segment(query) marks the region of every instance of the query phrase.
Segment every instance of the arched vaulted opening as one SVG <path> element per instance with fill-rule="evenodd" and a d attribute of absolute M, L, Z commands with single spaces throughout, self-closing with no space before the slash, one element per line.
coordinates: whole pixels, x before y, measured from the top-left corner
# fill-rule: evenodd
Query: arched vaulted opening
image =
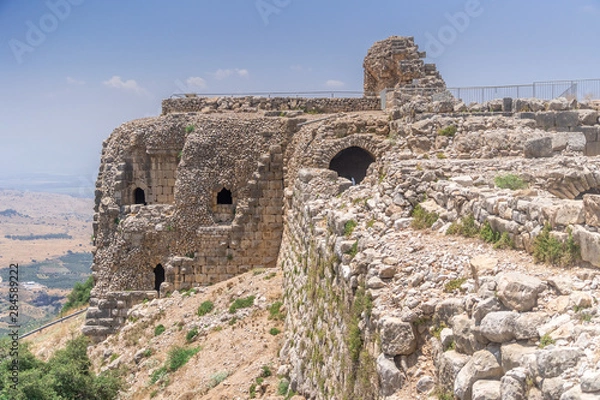
<path fill-rule="evenodd" d="M 134 191 L 134 203 L 137 204 L 146 204 L 146 201 L 145 194 L 144 190 L 140 188 L 136 188 Z"/>
<path fill-rule="evenodd" d="M 165 280 L 165 271 L 162 265 L 158 264 L 154 269 L 154 278 L 155 276 L 154 284 L 154 288 L 160 295 L 160 286 Z"/>
<path fill-rule="evenodd" d="M 371 153 L 360 147 L 355 146 L 344 149 L 335 155 L 330 162 L 329 169 L 336 171 L 340 177 L 346 178 L 358 185 L 365 178 L 368 167 L 375 161 L 375 157 Z"/>
<path fill-rule="evenodd" d="M 229 205 L 233 204 L 233 200 L 231 191 L 225 188 L 223 188 L 217 195 L 217 204 L 222 205 Z"/>

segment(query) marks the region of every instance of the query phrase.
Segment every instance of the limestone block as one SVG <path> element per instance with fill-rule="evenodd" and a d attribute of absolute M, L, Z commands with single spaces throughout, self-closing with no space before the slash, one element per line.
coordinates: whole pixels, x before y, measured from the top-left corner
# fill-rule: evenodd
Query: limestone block
<path fill-rule="evenodd" d="M 583 207 L 585 219 L 585 223 L 590 226 L 599 227 L 600 225 L 600 195 L 587 194 L 583 196 Z"/>
<path fill-rule="evenodd" d="M 515 322 L 519 314 L 511 311 L 500 311 L 496 312 L 492 312 L 486 315 L 482 320 L 480 326 L 480 331 L 483 336 L 492 342 L 501 343 L 510 341 L 515 338 Z"/>
<path fill-rule="evenodd" d="M 600 371 L 593 371 L 589 370 L 585 372 L 581 378 L 581 388 L 584 393 L 596 393 L 600 392 Z"/>
<path fill-rule="evenodd" d="M 545 323 L 548 319 L 548 315 L 543 312 L 527 312 L 525 313 L 521 313 L 516 319 L 514 325 L 514 332 L 516 340 L 530 340 L 528 339 L 536 340 L 539 336 L 537 328 Z"/>
<path fill-rule="evenodd" d="M 379 377 L 381 394 L 385 396 L 392 396 L 397 390 L 401 389 L 404 381 L 404 375 L 397 367 L 393 360 L 387 357 L 382 352 L 377 359 L 377 369 Z"/>
<path fill-rule="evenodd" d="M 559 399 L 564 392 L 565 391 L 564 384 L 565 383 L 563 379 L 556 377 L 558 378 L 550 378 L 544 379 L 541 386 L 542 392 L 545 399 Z"/>
<path fill-rule="evenodd" d="M 541 138 L 531 139 L 525 142 L 524 147 L 524 156 L 528 158 L 533 158 L 548 157 L 552 155 L 552 137 L 543 137 Z"/>
<path fill-rule="evenodd" d="M 527 400 L 527 374 L 525 370 L 521 368 L 517 368 L 509 371 L 501 378 L 501 398 L 504 400 Z"/>
<path fill-rule="evenodd" d="M 596 125 L 598 122 L 598 113 L 596 110 L 588 109 L 585 109 L 581 110 L 577 110 L 578 118 L 580 126 L 581 125 L 590 125 L 588 126 Z"/>
<path fill-rule="evenodd" d="M 535 114 L 535 119 L 537 127 L 538 127 L 544 130 L 548 130 L 552 129 L 555 125 L 556 121 L 556 114 L 553 112 L 539 112 Z"/>
<path fill-rule="evenodd" d="M 560 112 L 556 114 L 556 126 L 559 128 L 569 128 L 578 126 L 579 122 L 579 116 L 578 112 L 568 111 L 564 112 Z"/>
<path fill-rule="evenodd" d="M 584 354 L 580 349 L 571 347 L 565 347 L 561 348 L 543 349 L 537 352 L 536 355 L 539 376 L 546 378 L 553 378 L 558 376 L 568 369 L 576 366 L 579 360 Z"/>
<path fill-rule="evenodd" d="M 504 370 L 508 371 L 512 369 L 522 367 L 530 370 L 534 360 L 531 356 L 534 355 L 538 348 L 534 346 L 528 346 L 517 343 L 506 343 L 501 346 L 501 364 Z"/>
<path fill-rule="evenodd" d="M 577 385 L 565 392 L 564 392 L 560 398 L 560 400 L 598 400 L 598 394 L 592 393 L 583 393 L 581 386 Z"/>
<path fill-rule="evenodd" d="M 383 352 L 387 355 L 393 356 L 400 355 L 410 355 L 415 351 L 417 342 L 413 329 L 412 324 L 404 322 L 399 318 L 391 317 L 384 317 L 380 323 L 381 347 Z"/>
<path fill-rule="evenodd" d="M 439 383 L 444 389 L 449 390 L 453 389 L 456 377 L 461 370 L 466 364 L 470 357 L 452 350 L 448 351 L 442 352 L 439 358 L 438 367 L 438 379 Z"/>
<path fill-rule="evenodd" d="M 465 314 L 454 316 L 451 321 L 452 325 L 452 333 L 453 331 L 457 351 L 466 354 L 471 355 L 475 352 L 484 348 L 484 345 L 476 340 L 473 330 L 475 326 L 475 321 L 471 319 Z"/>
<path fill-rule="evenodd" d="M 501 400 L 501 382 L 497 380 L 478 380 L 473 384 L 472 393 L 472 400 Z"/>
<path fill-rule="evenodd" d="M 575 240 L 580 246 L 581 250 L 581 259 L 590 263 L 597 267 L 600 267 L 600 233 L 591 232 L 580 226 L 574 225 L 576 226 L 572 226 L 572 233 Z"/>
<path fill-rule="evenodd" d="M 482 379 L 494 379 L 499 378 L 503 375 L 503 371 L 495 354 L 485 348 L 475 353 L 458 374 L 455 381 L 454 392 L 457 397 L 462 400 L 466 400 L 471 399 L 472 387 L 475 382 Z"/>
<path fill-rule="evenodd" d="M 446 299 L 441 302 L 436 306 L 435 315 L 439 320 L 445 322 L 446 324 L 450 324 L 450 321 L 453 316 L 461 314 L 465 311 L 464 306 L 464 300 L 457 298 L 449 298 L 451 299 Z"/>
<path fill-rule="evenodd" d="M 528 275 L 517 273 L 508 273 L 503 275 L 499 278 L 498 285 L 498 297 L 506 307 L 518 311 L 528 311 L 537 305 L 538 295 L 546 288 L 542 281 L 534 277 Z"/>

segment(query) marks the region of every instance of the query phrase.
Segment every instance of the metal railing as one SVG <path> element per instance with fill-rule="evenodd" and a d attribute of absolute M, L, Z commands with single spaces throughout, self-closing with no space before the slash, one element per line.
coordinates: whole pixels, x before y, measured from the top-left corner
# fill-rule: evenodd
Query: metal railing
<path fill-rule="evenodd" d="M 34 334 L 54 325 L 62 322 L 79 315 L 87 311 L 88 309 L 89 308 L 85 308 L 67 316 L 58 319 L 42 326 L 24 334 L 19 337 L 19 339 L 22 339 L 29 336 Z"/>
<path fill-rule="evenodd" d="M 455 98 L 460 99 L 467 104 L 472 103 L 482 103 L 493 100 L 507 97 L 516 98 L 536 98 L 542 100 L 551 100 L 560 97 L 565 97 L 580 100 L 587 100 L 600 99 L 600 79 L 587 79 L 583 80 L 570 80 L 556 81 L 536 82 L 526 85 L 483 86 L 477 87 L 449 88 L 447 89 Z"/>

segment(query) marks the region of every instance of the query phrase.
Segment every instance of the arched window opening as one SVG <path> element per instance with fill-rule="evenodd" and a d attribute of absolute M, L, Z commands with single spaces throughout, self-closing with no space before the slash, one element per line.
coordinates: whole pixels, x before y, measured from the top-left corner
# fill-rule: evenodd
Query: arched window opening
<path fill-rule="evenodd" d="M 329 165 L 329 169 L 336 171 L 340 177 L 346 178 L 353 182 L 353 184 L 359 184 L 365 178 L 368 168 L 375 160 L 374 156 L 367 151 L 359 147 L 354 146 L 343 150 L 334 156 Z"/>
<path fill-rule="evenodd" d="M 153 280 L 155 281 L 154 286 L 155 290 L 160 294 L 160 286 L 165 280 L 165 271 L 162 265 L 158 264 L 154 269 L 154 275 L 155 279 Z"/>
<path fill-rule="evenodd" d="M 220 205 L 229 205 L 233 204 L 233 200 L 231 191 L 225 188 L 223 188 L 217 195 L 217 204 Z"/>
<path fill-rule="evenodd" d="M 136 188 L 134 191 L 134 203 L 137 204 L 146 204 L 145 195 L 145 194 L 144 190 L 140 188 Z"/>

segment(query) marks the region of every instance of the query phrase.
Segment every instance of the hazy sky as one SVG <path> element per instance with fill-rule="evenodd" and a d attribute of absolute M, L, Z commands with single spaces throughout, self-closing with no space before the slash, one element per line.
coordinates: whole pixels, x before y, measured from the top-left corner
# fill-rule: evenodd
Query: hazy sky
<path fill-rule="evenodd" d="M 362 90 L 362 60 L 372 43 L 392 35 L 414 36 L 421 49 L 430 52 L 428 61 L 435 62 L 449 86 L 509 84 L 558 79 L 600 78 L 600 53 L 597 48 L 600 35 L 600 0 L 594 0 L 442 0 L 172 0 L 0 0 L 0 89 L 0 179 L 24 172 L 40 172 L 81 175 L 83 181 L 92 182 L 97 172 L 102 141 L 123 121 L 159 114 L 161 99 L 183 91 L 208 92 L 339 90 Z"/>

